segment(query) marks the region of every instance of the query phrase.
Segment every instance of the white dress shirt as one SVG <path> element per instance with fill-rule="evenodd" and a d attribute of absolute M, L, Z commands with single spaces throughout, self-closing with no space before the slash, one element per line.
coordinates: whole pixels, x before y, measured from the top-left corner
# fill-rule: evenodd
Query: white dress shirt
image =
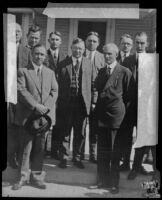
<path fill-rule="evenodd" d="M 117 63 L 116 59 L 112 64 L 108 65 L 107 63 L 107 68 L 110 67 L 111 68 L 110 73 L 111 75 Z"/>

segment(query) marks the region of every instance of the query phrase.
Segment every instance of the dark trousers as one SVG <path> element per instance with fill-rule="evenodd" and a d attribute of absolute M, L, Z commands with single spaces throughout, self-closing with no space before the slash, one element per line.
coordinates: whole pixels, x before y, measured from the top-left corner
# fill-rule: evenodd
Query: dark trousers
<path fill-rule="evenodd" d="M 136 148 L 135 149 L 134 161 L 133 164 L 132 169 L 136 170 L 137 171 L 138 171 L 142 164 L 143 159 L 144 155 L 146 152 L 146 150 L 151 149 L 151 150 L 153 157 L 153 169 L 156 170 L 156 146 L 142 146 L 144 147 Z"/>
<path fill-rule="evenodd" d="M 73 126 L 73 158 L 78 159 L 76 160 L 81 160 L 82 150 L 85 140 L 85 135 L 86 117 L 85 107 L 81 99 L 77 98 L 72 98 L 69 107 L 68 111 L 69 110 L 66 120 L 62 126 L 64 126 L 64 130 L 66 131 L 61 131 L 61 135 L 63 132 L 63 134 L 61 137 L 60 153 L 61 159 L 65 159 L 69 156 L 70 136 L 72 128 Z"/>
<path fill-rule="evenodd" d="M 20 172 L 21 176 L 23 174 L 27 177 L 29 172 L 31 168 L 31 171 L 32 173 L 37 172 L 42 172 L 43 164 L 44 153 L 45 139 L 45 135 L 32 135 L 29 133 L 25 131 L 23 127 L 20 127 L 19 132 L 20 130 L 20 138 L 21 142 L 20 151 Z"/>
<path fill-rule="evenodd" d="M 51 144 L 51 155 L 59 155 L 59 132 L 58 127 L 56 124 L 54 127 L 53 125 L 52 134 L 52 138 L 51 141 L 52 139 Z"/>
<path fill-rule="evenodd" d="M 18 163 L 19 159 L 20 145 L 19 127 L 20 126 L 18 126 L 14 124 L 10 125 L 9 125 L 7 129 L 7 158 L 8 162 L 13 162 L 17 161 Z"/>
<path fill-rule="evenodd" d="M 112 129 L 101 127 L 98 128 L 98 129 L 97 152 L 97 166 L 98 182 L 102 182 L 105 185 L 114 186 L 118 186 L 119 182 L 119 179 L 120 175 L 119 171 L 120 155 L 121 157 L 120 150 L 120 143 L 123 141 L 119 140 L 118 133 L 118 129 Z M 114 140 L 114 144 L 112 144 L 112 134 L 116 135 Z"/>
<path fill-rule="evenodd" d="M 119 129 L 119 134 L 122 135 L 122 141 L 123 139 L 121 150 L 121 156 L 123 159 L 123 163 L 127 165 L 129 165 L 130 161 L 130 157 L 132 148 L 133 132 L 133 126 L 128 126 L 130 127 L 124 128 Z"/>

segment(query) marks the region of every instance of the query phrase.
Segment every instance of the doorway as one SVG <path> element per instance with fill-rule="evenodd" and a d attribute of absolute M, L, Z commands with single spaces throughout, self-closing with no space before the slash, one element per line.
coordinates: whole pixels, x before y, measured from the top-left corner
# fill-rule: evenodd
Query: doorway
<path fill-rule="evenodd" d="M 86 38 L 88 33 L 92 31 L 97 32 L 99 34 L 100 38 L 100 43 L 97 49 L 98 51 L 102 52 L 103 45 L 105 44 L 106 32 L 106 22 L 102 22 L 82 21 L 78 21 L 78 37 L 82 38 L 85 41 Z"/>

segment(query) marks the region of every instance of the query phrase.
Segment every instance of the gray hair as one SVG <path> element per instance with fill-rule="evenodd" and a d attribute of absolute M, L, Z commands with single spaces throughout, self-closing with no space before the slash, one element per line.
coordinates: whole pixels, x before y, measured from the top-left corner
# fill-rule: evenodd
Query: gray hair
<path fill-rule="evenodd" d="M 117 55 L 119 53 L 119 49 L 115 43 L 109 43 L 103 46 L 103 52 L 105 48 L 113 48 Z"/>

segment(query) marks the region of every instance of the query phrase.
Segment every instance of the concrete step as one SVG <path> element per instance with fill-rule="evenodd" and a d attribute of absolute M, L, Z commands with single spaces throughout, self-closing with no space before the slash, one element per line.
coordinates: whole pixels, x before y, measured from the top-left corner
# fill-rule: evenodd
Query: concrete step
<path fill-rule="evenodd" d="M 97 171 L 97 165 L 89 162 L 88 160 L 83 161 L 84 165 L 85 165 L 85 169 L 79 169 L 73 165 L 73 163 L 70 159 L 68 162 L 68 166 L 66 169 L 62 169 L 57 166 L 59 162 L 59 161 L 54 160 L 49 158 L 50 159 L 45 159 L 44 164 L 44 169 L 47 173 L 45 181 L 49 183 L 56 183 L 74 185 L 91 185 L 96 183 Z M 131 189 L 131 190 L 135 189 L 139 189 L 141 188 L 141 184 L 142 182 L 151 180 L 151 176 L 150 175 L 146 176 L 138 175 L 136 179 L 132 181 L 128 180 L 127 179 L 128 173 L 130 172 L 121 172 L 120 175 L 120 186 L 121 188 L 125 187 Z M 12 169 L 12 168 L 8 166 L 6 170 L 2 173 L 2 180 L 5 181 L 14 182 L 14 181 L 18 180 L 18 170 L 16 169 Z M 153 170 L 151 165 L 148 165 L 144 164 L 145 168 L 149 171 Z"/>

